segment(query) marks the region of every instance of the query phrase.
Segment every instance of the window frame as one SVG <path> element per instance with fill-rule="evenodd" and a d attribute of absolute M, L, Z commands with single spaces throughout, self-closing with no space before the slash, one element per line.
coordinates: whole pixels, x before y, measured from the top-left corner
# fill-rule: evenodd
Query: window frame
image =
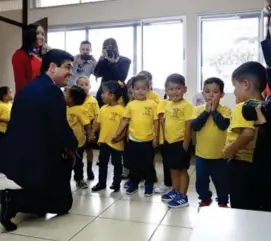
<path fill-rule="evenodd" d="M 129 21 L 125 21 L 94 23 L 78 24 L 74 25 L 60 26 L 49 26 L 48 33 L 51 32 L 65 31 L 65 50 L 66 48 L 66 31 L 82 30 L 86 30 L 86 40 L 89 40 L 89 34 L 92 29 L 114 28 L 129 27 L 133 27 L 134 31 L 133 38 L 133 66 L 131 66 L 133 69 L 133 76 L 139 72 L 143 69 L 144 65 L 144 25 L 151 24 L 161 24 L 169 22 L 175 22 L 180 21 L 183 25 L 183 71 L 182 75 L 187 76 L 187 60 L 186 55 L 187 43 L 187 39 L 186 28 L 187 30 L 186 21 L 186 16 L 180 16 L 171 17 L 157 18 L 151 18 Z M 137 66 L 137 49 L 138 45 L 137 36 L 137 27 L 141 27 L 141 66 Z"/>
<path fill-rule="evenodd" d="M 230 20 L 234 18 L 235 17 L 240 17 L 240 19 L 253 18 L 257 17 L 259 20 L 258 34 L 259 40 L 259 44 L 258 42 L 259 49 L 261 48 L 261 46 L 260 42 L 263 38 L 263 31 L 264 27 L 262 23 L 263 22 L 262 15 L 261 11 L 248 11 L 246 12 L 235 12 L 216 14 L 212 14 L 202 15 L 198 16 L 197 27 L 197 81 L 197 92 L 201 92 L 203 88 L 203 78 L 202 74 L 203 58 L 203 26 L 202 26 L 204 21 L 209 21 Z M 263 62 L 263 56 L 261 50 L 260 50 L 258 56 L 258 61 Z M 228 94 L 232 94 L 232 92 L 228 92 Z"/>

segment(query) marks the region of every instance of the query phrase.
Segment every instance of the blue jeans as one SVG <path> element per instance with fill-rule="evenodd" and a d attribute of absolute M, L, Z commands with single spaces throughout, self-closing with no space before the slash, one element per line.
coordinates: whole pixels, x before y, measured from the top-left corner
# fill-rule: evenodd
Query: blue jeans
<path fill-rule="evenodd" d="M 209 160 L 211 159 L 205 159 L 197 156 L 196 159 L 196 188 L 198 195 L 202 197 L 202 201 L 209 200 L 210 196 L 209 188 L 210 176 L 215 186 L 218 198 L 218 203 L 221 204 L 227 204 L 228 202 L 228 194 L 229 194 L 227 174 L 228 173 L 227 160 L 221 159 Z"/>

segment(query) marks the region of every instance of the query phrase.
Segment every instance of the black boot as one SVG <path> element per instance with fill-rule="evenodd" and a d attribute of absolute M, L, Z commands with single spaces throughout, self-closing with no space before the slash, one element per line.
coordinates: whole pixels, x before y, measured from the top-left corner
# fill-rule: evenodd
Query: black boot
<path fill-rule="evenodd" d="M 87 170 L 88 180 L 94 180 L 95 178 L 95 176 L 92 170 L 92 162 L 87 162 Z"/>
<path fill-rule="evenodd" d="M 15 215 L 14 209 L 13 211 L 12 209 L 11 202 L 11 198 L 10 191 L 8 190 L 4 190 L 1 194 L 1 202 L 0 221 L 3 226 L 4 226 L 7 232 L 15 231 L 17 228 L 17 227 L 11 220 Z"/>

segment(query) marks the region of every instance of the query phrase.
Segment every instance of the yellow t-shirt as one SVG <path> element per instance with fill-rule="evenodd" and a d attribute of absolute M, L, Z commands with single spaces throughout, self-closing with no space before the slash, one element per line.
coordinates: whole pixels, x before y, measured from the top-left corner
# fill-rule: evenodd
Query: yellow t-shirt
<path fill-rule="evenodd" d="M 88 110 L 81 105 L 79 106 L 77 106 L 67 107 L 67 119 L 69 124 L 73 131 L 75 136 L 76 136 L 78 143 L 78 147 L 82 147 L 86 142 L 86 135 L 84 127 L 89 124 L 90 124 L 90 120 L 91 120 L 95 117 L 92 115 L 91 117 Z"/>
<path fill-rule="evenodd" d="M 133 138 L 139 141 L 144 142 L 150 141 L 153 140 L 154 136 L 154 120 L 158 120 L 157 109 L 157 104 L 153 101 L 148 99 L 143 101 L 135 100 L 129 102 L 125 110 L 124 117 L 129 119 L 129 135 Z"/>
<path fill-rule="evenodd" d="M 182 100 L 178 102 L 168 101 L 165 108 L 165 116 L 164 114 L 165 122 L 165 140 L 169 143 L 173 143 L 177 142 L 182 141 L 184 140 L 185 128 L 185 122 L 191 120 L 192 118 L 193 111 L 194 107 L 191 103 L 183 99 L 184 100 Z"/>
<path fill-rule="evenodd" d="M 157 110 L 158 118 L 160 114 L 164 115 L 165 111 L 165 108 L 168 101 L 168 99 L 164 99 L 160 101 L 158 105 Z M 164 133 L 162 125 L 160 123 L 159 132 L 159 143 L 161 146 L 164 142 Z"/>
<path fill-rule="evenodd" d="M 198 156 L 207 159 L 218 159 L 223 158 L 223 154 L 222 152 L 225 146 L 227 135 L 227 130 L 224 131 L 220 130 L 214 122 L 212 116 L 210 115 L 207 121 L 200 131 L 196 131 L 196 156 Z M 230 119 L 231 115 L 231 109 L 226 106 L 219 105 L 217 109 L 218 112 L 225 118 L 226 118 Z M 196 118 L 205 110 L 206 106 L 207 105 L 200 105 L 194 109 L 194 111 L 192 119 Z"/>
<path fill-rule="evenodd" d="M 155 92 L 151 90 L 151 92 L 150 90 L 147 94 L 147 99 L 153 100 L 156 104 L 158 104 L 160 100 L 159 95 Z"/>
<path fill-rule="evenodd" d="M 242 114 L 242 108 L 244 104 L 244 102 L 240 102 L 242 103 L 237 104 L 235 108 L 232 113 L 231 121 L 230 126 L 228 130 L 226 144 L 229 144 L 233 142 L 237 139 L 239 135 L 238 130 L 239 128 L 243 129 L 246 128 L 256 130 L 255 125 L 255 121 L 249 121 L 245 120 Z M 242 149 L 240 149 L 237 153 L 235 157 L 236 160 L 240 160 L 245 161 L 252 162 L 253 155 L 256 143 L 257 132 L 256 134 L 255 132 L 255 136 L 254 138 L 247 146 Z"/>
<path fill-rule="evenodd" d="M 0 101 L 0 117 L 8 120 L 10 119 L 11 109 L 12 105 L 9 103 L 7 103 Z M 7 123 L 4 122 L 0 122 L 0 132 L 5 133 L 7 129 Z"/>
<path fill-rule="evenodd" d="M 97 101 L 94 97 L 90 96 L 88 96 L 85 101 L 83 105 L 83 107 L 87 109 L 88 111 L 88 113 L 90 117 L 90 119 L 93 119 L 93 115 L 94 117 L 97 116 L 99 113 L 99 106 Z"/>
<path fill-rule="evenodd" d="M 121 141 L 116 143 L 112 143 L 112 139 L 116 134 L 120 125 L 121 121 L 123 117 L 124 111 L 125 110 L 123 106 L 119 105 L 114 106 L 104 105 L 100 110 L 100 112 L 98 116 L 97 122 L 100 123 L 100 131 L 98 143 L 104 143 L 113 148 L 120 151 L 124 150 L 124 140 Z"/>

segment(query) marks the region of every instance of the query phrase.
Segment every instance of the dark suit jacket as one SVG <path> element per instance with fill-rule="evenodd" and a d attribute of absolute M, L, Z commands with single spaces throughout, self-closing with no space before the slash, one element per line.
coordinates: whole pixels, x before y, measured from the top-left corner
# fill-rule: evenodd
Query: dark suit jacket
<path fill-rule="evenodd" d="M 8 178 L 14 181 L 19 185 L 25 188 L 46 188 L 56 182 L 66 180 L 70 174 L 72 164 L 62 158 L 64 148 L 69 148 L 76 149 L 77 145 L 77 141 L 67 122 L 66 115 L 66 103 L 62 92 L 45 73 L 37 77 L 16 96 L 11 113 L 11 119 L 8 125 L 7 131 L 3 138 L 0 148 L 0 171 L 7 175 Z"/>

